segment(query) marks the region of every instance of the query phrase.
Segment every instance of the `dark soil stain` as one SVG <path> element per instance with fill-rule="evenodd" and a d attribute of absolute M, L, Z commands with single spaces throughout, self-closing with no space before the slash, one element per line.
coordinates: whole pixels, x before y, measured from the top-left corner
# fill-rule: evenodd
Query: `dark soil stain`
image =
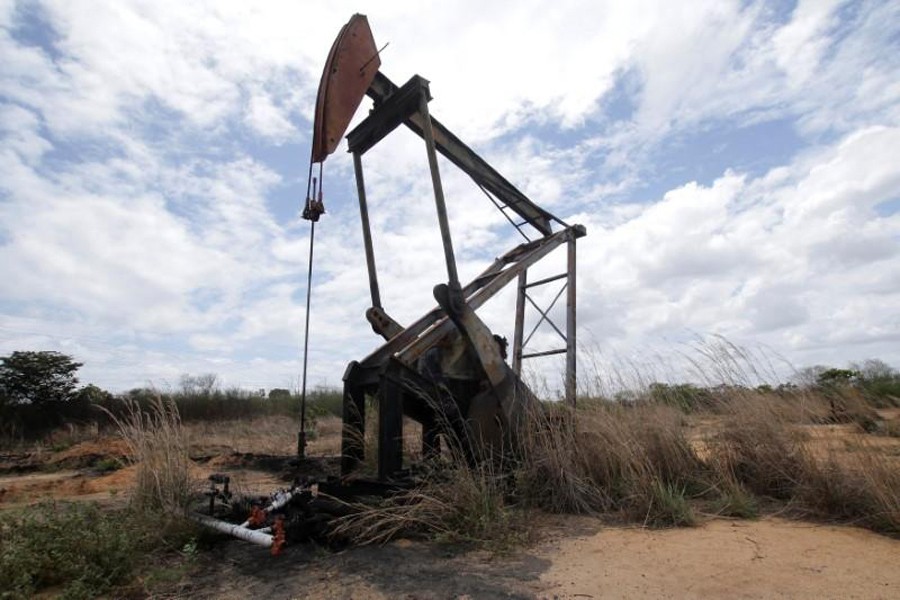
<path fill-rule="evenodd" d="M 427 600 L 467 598 L 503 599 L 535 597 L 527 583 L 537 584 L 541 573 L 549 567 L 549 561 L 522 553 L 499 557 L 482 552 L 466 552 L 457 547 L 427 542 L 413 542 L 404 540 L 383 546 L 358 547 L 335 553 L 311 544 L 288 547 L 281 556 L 271 557 L 266 550 L 243 543 L 228 541 L 205 553 L 196 573 L 177 590 L 169 591 L 179 597 L 218 598 L 258 597 L 276 599 L 303 598 L 411 598 Z"/>

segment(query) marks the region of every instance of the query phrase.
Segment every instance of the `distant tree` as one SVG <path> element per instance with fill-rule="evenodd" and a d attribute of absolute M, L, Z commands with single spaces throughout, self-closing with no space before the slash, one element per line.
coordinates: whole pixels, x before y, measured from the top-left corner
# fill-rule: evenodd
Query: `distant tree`
<path fill-rule="evenodd" d="M 0 392 L 7 403 L 13 405 L 31 404 L 36 405 L 51 403 L 66 402 L 73 398 L 78 382 L 76 372 L 83 364 L 74 361 L 71 357 L 55 351 L 17 351 L 8 356 L 0 357 Z"/>
<path fill-rule="evenodd" d="M 829 367 L 821 365 L 814 365 L 802 368 L 795 373 L 792 379 L 799 387 L 806 388 L 814 387 L 820 384 L 819 377 L 820 379 L 821 374 L 829 370 Z"/>
<path fill-rule="evenodd" d="M 288 399 L 292 396 L 288 389 L 278 388 L 274 388 L 269 391 L 268 396 L 268 400 Z"/>
<path fill-rule="evenodd" d="M 896 379 L 899 373 L 892 367 L 880 359 L 868 359 L 860 363 L 851 363 L 850 368 L 858 372 L 862 380 L 869 381 L 884 381 Z"/>
<path fill-rule="evenodd" d="M 210 395 L 219 388 L 218 377 L 215 373 L 208 373 L 194 376 L 186 373 L 181 376 L 180 380 L 181 392 L 185 395 Z"/>
<path fill-rule="evenodd" d="M 830 368 L 822 372 L 818 375 L 817 382 L 820 385 L 830 385 L 851 383 L 858 378 L 860 374 L 858 371 L 851 369 Z"/>
<path fill-rule="evenodd" d="M 900 406 L 900 373 L 888 364 L 878 359 L 869 359 L 860 364 L 852 364 L 851 368 L 859 372 L 859 380 L 858 385 L 877 406 L 885 408 L 891 406 Z"/>
<path fill-rule="evenodd" d="M 710 406 L 712 399 L 712 395 L 708 389 L 699 388 L 691 384 L 670 384 L 655 382 L 649 385 L 647 390 L 649 399 L 653 402 L 674 407 L 684 412 L 689 413 L 703 406 Z"/>
<path fill-rule="evenodd" d="M 113 394 L 93 384 L 89 384 L 76 391 L 76 399 L 79 401 L 94 405 L 101 405 L 106 406 L 113 402 L 114 398 Z"/>
<path fill-rule="evenodd" d="M 17 351 L 8 356 L 0 357 L 0 428 L 0 432 L 28 438 L 35 437 L 68 421 L 79 421 L 88 418 L 89 405 L 80 401 L 76 390 L 78 382 L 76 372 L 82 365 L 65 354 L 51 351 Z"/>

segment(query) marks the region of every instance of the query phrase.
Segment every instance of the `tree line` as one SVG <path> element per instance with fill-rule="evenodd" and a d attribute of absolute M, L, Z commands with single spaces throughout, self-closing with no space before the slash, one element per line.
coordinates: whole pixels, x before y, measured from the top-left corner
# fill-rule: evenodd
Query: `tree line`
<path fill-rule="evenodd" d="M 299 416 L 300 402 L 299 395 L 285 388 L 272 389 L 267 393 L 236 388 L 222 388 L 216 374 L 182 375 L 175 389 L 135 388 L 119 394 L 113 394 L 93 384 L 80 385 L 77 372 L 84 365 L 68 355 L 53 351 L 18 351 L 0 358 L 0 441 L 36 439 L 64 425 L 110 424 L 110 415 L 122 414 L 127 402 L 147 407 L 158 396 L 175 402 L 183 421 L 220 420 L 276 415 Z M 340 414 L 341 392 L 318 387 L 307 394 L 310 416 L 328 413 Z"/>
<path fill-rule="evenodd" d="M 300 408 L 300 395 L 285 388 L 274 388 L 266 394 L 236 388 L 222 389 L 216 374 L 183 375 L 176 389 L 163 391 L 150 388 L 137 388 L 115 395 L 92 384 L 80 386 L 77 372 L 83 365 L 72 357 L 56 351 L 18 351 L 0 358 L 0 439 L 34 439 L 66 424 L 108 423 L 110 414 L 120 413 L 127 402 L 148 405 L 158 395 L 174 401 L 183 420 L 221 420 L 276 415 L 298 416 Z M 842 368 L 815 366 L 799 370 L 791 381 L 775 387 L 763 385 L 754 390 L 760 393 L 783 393 L 799 388 L 820 390 L 826 395 L 837 388 L 853 387 L 861 392 L 876 406 L 900 405 L 900 373 L 884 361 L 871 359 Z M 674 405 L 687 412 L 702 408 L 714 401 L 717 390 L 688 384 L 652 383 L 640 395 L 656 402 Z M 341 414 L 342 394 L 337 389 L 319 388 L 307 394 L 308 415 Z M 627 404 L 633 392 L 616 399 Z"/>

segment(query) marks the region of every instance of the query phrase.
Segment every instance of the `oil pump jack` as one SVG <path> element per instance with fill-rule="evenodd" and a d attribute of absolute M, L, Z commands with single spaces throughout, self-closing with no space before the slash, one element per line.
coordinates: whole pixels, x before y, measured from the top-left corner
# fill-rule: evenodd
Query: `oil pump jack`
<path fill-rule="evenodd" d="M 532 201 L 429 113 L 429 81 L 416 74 L 400 87 L 380 71 L 381 59 L 366 17 L 356 13 L 340 31 L 328 55 L 317 96 L 310 166 L 311 188 L 303 214 L 313 226 L 324 210 L 320 187 L 317 195 L 313 172 L 318 164 L 320 186 L 322 163 L 335 151 L 365 95 L 374 102 L 368 116 L 345 136 L 354 167 L 372 306 L 365 313 L 372 328 L 385 342 L 363 359 L 351 362 L 344 373 L 342 475 L 350 474 L 364 458 L 366 396 L 376 399 L 378 409 L 378 473 L 381 480 L 391 479 L 403 466 L 402 432 L 404 415 L 422 424 L 422 449 L 425 457 L 439 451 L 441 438 L 458 441 L 470 457 L 514 447 L 525 413 L 537 400 L 520 378 L 523 359 L 565 353 L 565 399 L 571 404 L 575 401 L 576 240 L 587 233 L 582 225 L 569 225 Z M 448 280 L 434 285 L 433 294 L 438 305 L 405 327 L 389 316 L 382 305 L 370 223 L 362 157 L 401 124 L 424 139 Z M 469 176 L 526 241 L 493 261 L 482 273 L 463 286 L 459 280 L 438 161 L 438 152 Z M 512 281 L 518 282 L 511 365 L 507 364 L 505 341 L 491 332 L 475 311 Z M 567 249 L 566 272 L 529 282 L 528 269 L 563 244 Z M 526 353 L 525 348 L 541 323 L 548 322 L 563 341 L 561 348 Z M 541 308 L 528 293 L 537 286 L 561 286 L 550 308 Z M 565 324 L 561 328 L 550 319 L 550 311 L 565 291 Z M 531 332 L 525 335 L 525 311 L 530 304 L 541 315 Z"/>
<path fill-rule="evenodd" d="M 344 374 L 341 477 L 314 475 L 316 461 L 304 458 L 305 409 L 298 441 L 300 460 L 291 474 L 293 485 L 258 500 L 241 524 L 216 517 L 235 508 L 227 474 L 211 474 L 208 514 L 194 513 L 194 519 L 208 527 L 271 549 L 276 555 L 288 541 L 325 536 L 324 524 L 331 517 L 346 514 L 348 499 L 393 492 L 415 482 L 402 476 L 404 416 L 421 422 L 423 456 L 437 455 L 443 438 L 471 461 L 484 460 L 515 449 L 526 414 L 539 403 L 520 377 L 523 359 L 565 353 L 565 398 L 571 405 L 575 402 L 576 240 L 587 233 L 582 225 L 568 225 L 530 200 L 429 113 L 429 82 L 417 75 L 399 87 L 380 71 L 381 60 L 365 15 L 356 15 L 342 28 L 328 55 L 317 96 L 307 198 L 302 217 L 311 221 L 303 384 L 304 407 L 315 224 L 324 212 L 321 178 L 324 160 L 335 151 L 365 95 L 373 100 L 373 109 L 346 137 L 354 166 L 372 306 L 366 312 L 367 320 L 385 342 L 361 360 L 350 362 Z M 402 124 L 424 139 L 448 279 L 432 289 L 437 305 L 405 328 L 390 317 L 382 306 L 363 173 L 362 156 Z M 458 276 L 437 156 L 438 152 L 469 176 L 526 241 L 497 258 L 472 281 L 462 285 Z M 475 311 L 512 281 L 518 282 L 511 366 L 506 363 L 506 341 L 492 333 Z M 366 397 L 375 398 L 378 409 L 378 480 L 349 476 L 364 458 Z M 528 269 L 562 245 L 566 245 L 566 272 L 532 281 L 528 279 Z M 543 322 L 549 323 L 565 344 L 560 348 L 526 353 L 531 337 Z M 528 291 L 549 284 L 559 288 L 549 307 L 541 308 Z M 561 328 L 551 320 L 551 308 L 566 293 L 565 325 Z M 525 310 L 530 305 L 541 316 L 526 336 Z"/>

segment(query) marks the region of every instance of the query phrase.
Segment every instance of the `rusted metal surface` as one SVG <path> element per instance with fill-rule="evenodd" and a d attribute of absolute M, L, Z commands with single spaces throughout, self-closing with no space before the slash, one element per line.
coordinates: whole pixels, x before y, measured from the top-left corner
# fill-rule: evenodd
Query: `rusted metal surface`
<path fill-rule="evenodd" d="M 517 376 L 521 376 L 522 347 L 524 331 L 525 303 L 525 299 L 527 284 L 527 270 L 523 270 L 519 275 L 518 279 L 516 309 L 514 325 L 514 335 L 512 357 L 512 369 Z"/>
<path fill-rule="evenodd" d="M 480 275 L 463 287 L 463 295 L 470 307 L 475 310 L 495 295 L 522 272 L 573 237 L 582 237 L 585 233 L 583 227 L 577 225 L 557 232 L 548 238 L 542 238 L 531 243 L 518 246 L 498 259 Z M 376 369 L 384 365 L 389 358 L 396 354 L 405 362 L 412 363 L 432 344 L 454 327 L 442 310 L 437 307 L 407 327 L 402 334 L 397 336 L 371 353 L 360 362 L 362 366 Z"/>
<path fill-rule="evenodd" d="M 316 103 L 312 149 L 312 162 L 322 162 L 335 150 L 374 78 L 381 63 L 367 18 L 360 14 L 355 14 L 341 30 L 330 51 L 323 70 Z"/>
<path fill-rule="evenodd" d="M 533 202 L 429 114 L 429 82 L 416 74 L 400 88 L 379 72 L 380 58 L 365 16 L 355 15 L 340 32 L 330 52 L 322 77 L 316 108 L 312 160 L 319 163 L 335 150 L 365 94 L 374 100 L 374 109 L 347 137 L 355 171 L 372 305 L 366 315 L 376 332 L 388 341 L 360 362 L 351 362 L 344 376 L 344 424 L 342 473 L 349 473 L 365 456 L 365 397 L 377 397 L 379 408 L 378 472 L 381 480 L 393 478 L 403 467 L 402 418 L 409 417 L 423 425 L 423 448 L 427 456 L 438 453 L 441 439 L 456 438 L 471 451 L 509 449 L 529 405 L 538 401 L 518 375 L 530 335 L 523 339 L 524 313 L 527 302 L 540 313 L 539 325 L 547 321 L 567 344 L 563 349 L 542 351 L 531 356 L 567 353 L 566 398 L 574 399 L 575 239 L 586 234 L 583 226 L 570 226 Z M 433 288 L 438 305 L 406 329 L 391 319 L 382 308 L 361 157 L 403 123 L 424 139 L 448 279 Z M 469 176 L 529 242 L 509 251 L 463 288 L 460 284 L 438 161 L 438 151 Z M 506 339 L 495 335 L 474 311 L 516 278 L 519 282 L 512 369 L 506 362 Z M 527 268 L 568 242 L 567 273 L 528 284 Z M 563 288 L 546 311 L 535 305 L 526 288 L 564 279 Z M 565 333 L 549 319 L 549 313 L 568 287 Z M 535 241 L 521 229 L 529 226 L 540 234 Z M 454 414 L 458 417 L 440 420 L 439 415 Z M 461 346 L 458 356 L 447 349 Z"/>
<path fill-rule="evenodd" d="M 567 288 L 566 321 L 566 354 L 565 399 L 568 404 L 574 407 L 576 403 L 576 370 L 577 366 L 576 357 L 577 350 L 576 335 L 576 239 L 574 238 L 568 241 L 567 250 Z"/>
<path fill-rule="evenodd" d="M 457 293 L 461 290 L 454 254 L 442 184 L 439 171 L 433 131 L 428 109 L 428 98 L 423 95 L 420 100 L 419 112 L 422 116 L 424 124 L 423 132 L 426 145 L 426 149 L 432 182 L 439 226 L 441 236 L 449 282 L 451 290 Z"/>
<path fill-rule="evenodd" d="M 468 175 L 481 187 L 492 194 L 543 235 L 548 236 L 553 233 L 552 222 L 565 226 L 560 219 L 533 202 L 448 129 L 432 116 L 430 119 L 437 151 Z M 383 102 L 400 88 L 380 71 L 373 80 L 367 92 L 377 105 Z M 406 120 L 404 124 L 419 136 L 424 136 L 424 120 L 421 113 L 413 113 Z"/>
<path fill-rule="evenodd" d="M 374 332 L 382 336 L 385 340 L 389 340 L 402 332 L 405 328 L 387 314 L 381 306 L 372 306 L 366 312 L 366 318 L 369 322 Z"/>
<path fill-rule="evenodd" d="M 354 170 L 356 179 L 364 246 L 373 309 L 382 307 L 373 247 L 364 180 L 361 158 L 358 153 L 353 153 Z"/>

